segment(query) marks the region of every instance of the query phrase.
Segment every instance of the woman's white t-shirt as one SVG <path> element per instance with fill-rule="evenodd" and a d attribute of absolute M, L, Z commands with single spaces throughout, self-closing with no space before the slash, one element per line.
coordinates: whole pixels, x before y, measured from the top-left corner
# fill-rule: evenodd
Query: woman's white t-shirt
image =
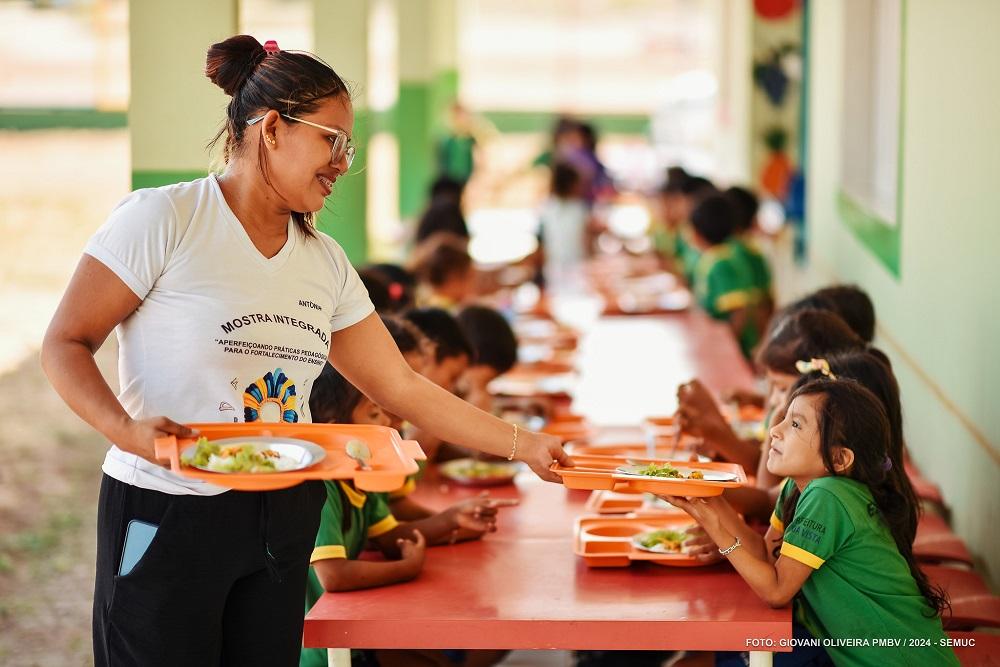
<path fill-rule="evenodd" d="M 134 420 L 164 415 L 178 422 L 311 422 L 308 401 L 312 384 L 328 358 L 331 333 L 361 321 L 374 310 L 366 290 L 338 244 L 324 233 L 308 239 L 289 219 L 287 243 L 272 259 L 263 257 L 225 201 L 215 175 L 195 181 L 133 192 L 121 203 L 86 245 L 85 252 L 107 266 L 143 301 L 116 329 L 119 346 L 120 403 Z M 216 495 L 225 488 L 181 477 L 112 445 L 102 468 L 107 475 L 134 486 L 174 494 Z"/>

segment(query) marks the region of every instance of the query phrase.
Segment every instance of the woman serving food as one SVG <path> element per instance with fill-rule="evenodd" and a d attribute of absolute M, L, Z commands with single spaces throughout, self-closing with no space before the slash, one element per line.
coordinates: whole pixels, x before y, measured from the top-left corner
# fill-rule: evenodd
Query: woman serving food
<path fill-rule="evenodd" d="M 356 155 L 351 141 L 354 113 L 346 84 L 329 66 L 308 53 L 283 51 L 248 36 L 236 36 L 210 47 L 205 74 L 231 97 L 223 130 L 225 171 L 195 181 L 136 191 L 120 203 L 89 243 L 47 332 L 41 363 L 54 387 L 73 410 L 110 440 L 98 509 L 98 549 L 93 621 L 95 664 L 190 665 L 294 665 L 299 656 L 306 572 L 325 495 L 321 482 L 268 492 L 229 492 L 205 481 L 177 476 L 154 461 L 154 438 L 197 436 L 184 422 L 310 422 L 310 387 L 328 360 L 370 399 L 441 439 L 525 462 L 544 480 L 559 481 L 548 469 L 553 462 L 570 463 L 555 437 L 520 430 L 458 399 L 415 373 L 400 355 L 339 244 L 314 228 L 313 219 Z M 92 357 L 114 328 L 119 342 L 120 395 L 115 396 Z M 125 537 L 139 524 L 151 537 L 136 563 L 124 568 Z"/>

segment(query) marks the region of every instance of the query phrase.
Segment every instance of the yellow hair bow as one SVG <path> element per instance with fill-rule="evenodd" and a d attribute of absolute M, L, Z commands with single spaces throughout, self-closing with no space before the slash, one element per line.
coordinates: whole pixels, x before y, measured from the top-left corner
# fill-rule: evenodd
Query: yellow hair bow
<path fill-rule="evenodd" d="M 826 359 L 819 359 L 813 358 L 808 361 L 800 360 L 796 362 L 796 368 L 802 375 L 811 372 L 819 372 L 823 375 L 833 380 L 837 379 L 830 369 L 830 365 Z"/>

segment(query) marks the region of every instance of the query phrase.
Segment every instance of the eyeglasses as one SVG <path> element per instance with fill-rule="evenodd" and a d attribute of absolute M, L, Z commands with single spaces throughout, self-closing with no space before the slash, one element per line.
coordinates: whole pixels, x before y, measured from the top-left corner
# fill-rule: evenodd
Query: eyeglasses
<path fill-rule="evenodd" d="M 328 138 L 331 143 L 331 154 L 330 165 L 338 165 L 342 159 L 346 158 L 348 169 L 352 164 L 356 154 L 356 149 L 347 133 L 336 128 L 332 128 L 309 121 L 284 114 L 279 114 L 285 119 L 305 124 L 328 132 L 334 136 Z M 262 120 L 265 117 L 262 115 L 247 121 L 247 125 L 250 126 Z"/>

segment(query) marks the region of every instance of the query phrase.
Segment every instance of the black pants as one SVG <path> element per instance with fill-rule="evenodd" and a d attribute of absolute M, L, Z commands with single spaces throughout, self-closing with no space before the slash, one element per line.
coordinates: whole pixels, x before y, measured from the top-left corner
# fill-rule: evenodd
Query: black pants
<path fill-rule="evenodd" d="M 311 482 L 275 492 L 229 492 L 215 496 L 171 495 L 130 486 L 104 475 L 99 502 L 97 564 L 93 617 L 95 666 L 125 665 L 194 667 L 228 665 L 297 666 L 301 644 L 308 563 L 326 494 L 321 482 Z M 159 526 L 151 545 L 129 574 L 117 576 L 127 527 L 133 518 Z"/>

